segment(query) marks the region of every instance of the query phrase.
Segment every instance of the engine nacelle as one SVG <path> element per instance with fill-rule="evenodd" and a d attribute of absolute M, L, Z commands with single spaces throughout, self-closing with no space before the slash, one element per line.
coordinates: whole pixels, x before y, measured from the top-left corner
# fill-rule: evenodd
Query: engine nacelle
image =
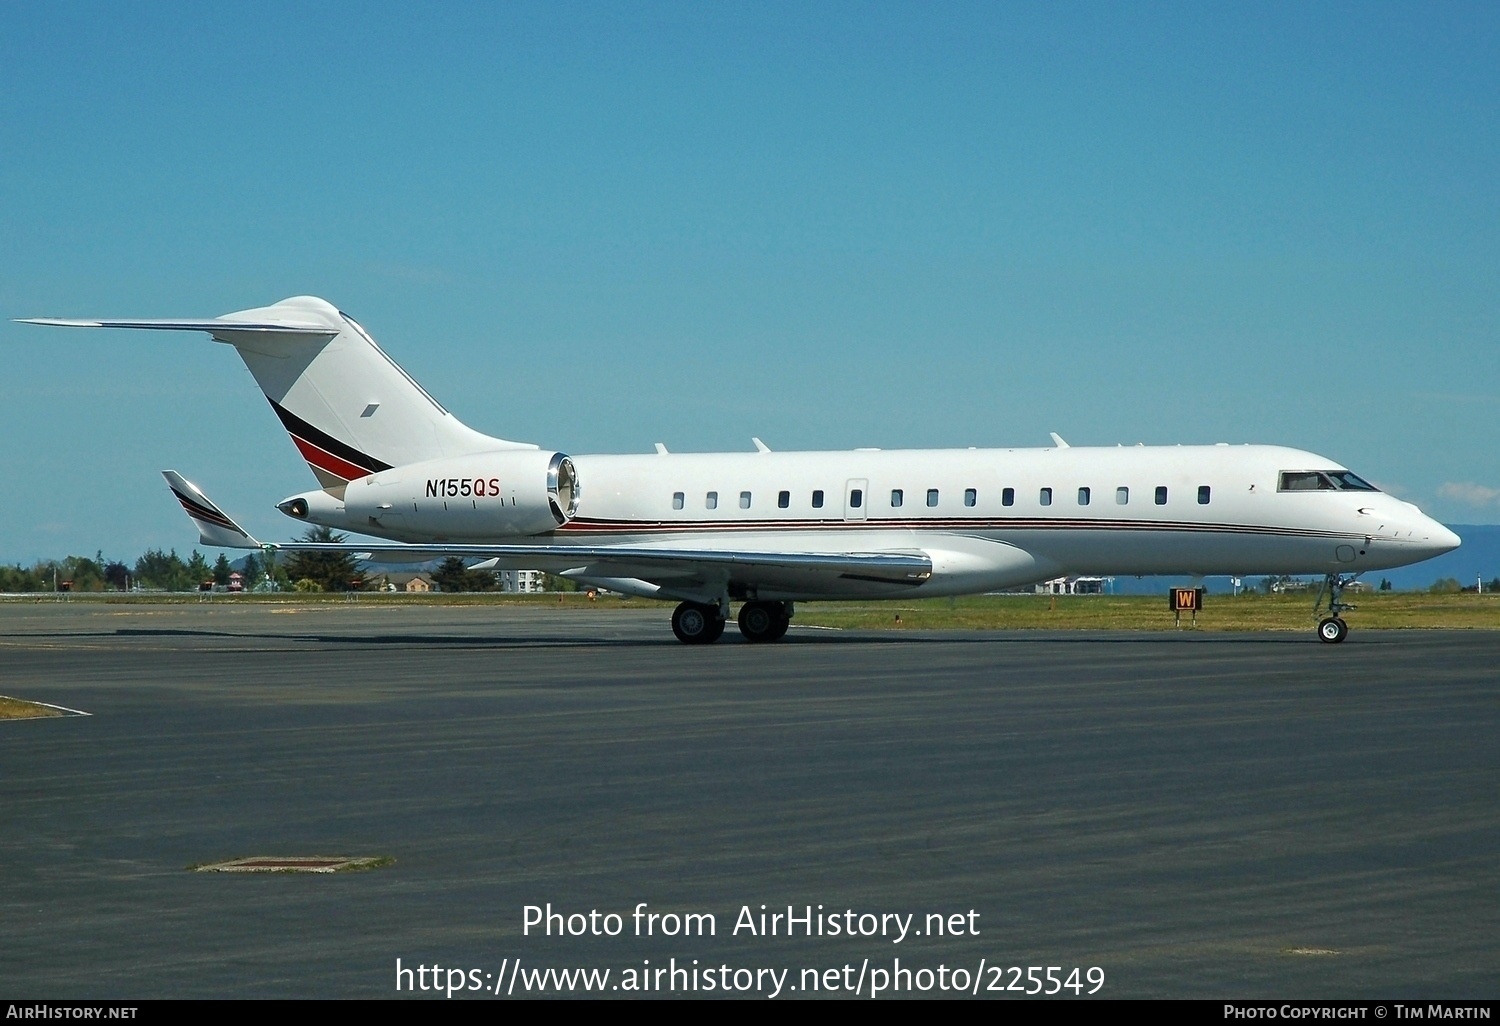
<path fill-rule="evenodd" d="M 490 541 L 507 536 L 533 536 L 551 531 L 571 520 L 577 510 L 579 487 L 572 461 L 564 454 L 539 450 L 511 450 L 444 458 L 399 466 L 349 482 L 343 500 L 349 528 L 403 540 L 424 541 Z"/>

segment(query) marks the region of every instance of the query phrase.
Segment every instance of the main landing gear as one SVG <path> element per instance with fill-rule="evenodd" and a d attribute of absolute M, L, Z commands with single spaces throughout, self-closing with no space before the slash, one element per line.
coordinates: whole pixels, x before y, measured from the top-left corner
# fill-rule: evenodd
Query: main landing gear
<path fill-rule="evenodd" d="M 683 601 L 675 610 L 672 616 L 672 629 L 678 640 L 686 644 L 709 644 L 718 640 L 724 631 L 726 622 L 717 604 L 709 605 Z"/>
<path fill-rule="evenodd" d="M 749 641 L 755 643 L 776 641 L 782 638 L 788 630 L 792 610 L 791 603 L 760 601 L 750 601 L 743 604 L 738 617 L 738 625 L 743 636 Z"/>
<path fill-rule="evenodd" d="M 777 641 L 787 633 L 793 609 L 792 603 L 764 601 L 750 601 L 743 604 L 738 617 L 738 626 L 746 640 L 755 643 Z M 672 617 L 672 629 L 678 640 L 686 644 L 709 644 L 719 640 L 725 629 L 726 621 L 717 605 L 683 602 L 675 610 Z"/>
<path fill-rule="evenodd" d="M 1328 596 L 1327 615 L 1320 620 L 1317 629 L 1317 636 L 1323 643 L 1336 644 L 1342 642 L 1348 634 L 1348 626 L 1339 614 L 1356 606 L 1342 602 L 1342 595 L 1345 588 L 1356 580 L 1360 575 L 1356 573 L 1348 575 L 1340 574 L 1331 574 L 1327 575 L 1315 601 L 1314 616 L 1318 615 L 1322 609 L 1323 597 Z"/>

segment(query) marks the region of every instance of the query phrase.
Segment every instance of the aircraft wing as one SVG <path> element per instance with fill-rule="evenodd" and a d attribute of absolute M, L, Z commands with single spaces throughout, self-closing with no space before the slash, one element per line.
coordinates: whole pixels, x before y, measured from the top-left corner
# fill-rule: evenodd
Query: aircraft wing
<path fill-rule="evenodd" d="M 448 557 L 478 558 L 500 566 L 540 570 L 582 578 L 633 578 L 671 587 L 688 587 L 723 581 L 794 587 L 827 577 L 892 584 L 920 585 L 932 575 L 932 560 L 921 551 L 888 551 L 832 553 L 725 550 L 634 546 L 437 544 L 287 543 L 264 543 L 263 548 L 280 552 L 344 552 L 366 559 L 415 562 Z"/>
<path fill-rule="evenodd" d="M 932 577 L 932 558 L 922 551 L 826 552 L 795 552 L 610 545 L 316 542 L 263 543 L 255 539 L 179 473 L 169 470 L 162 473 L 177 500 L 199 531 L 201 543 L 222 548 L 257 548 L 270 552 L 342 552 L 361 558 L 401 562 L 421 562 L 453 556 L 482 560 L 488 566 L 542 570 L 575 578 L 637 580 L 675 591 L 718 590 L 730 584 L 801 591 L 822 591 L 819 582 L 855 581 L 916 586 Z"/>

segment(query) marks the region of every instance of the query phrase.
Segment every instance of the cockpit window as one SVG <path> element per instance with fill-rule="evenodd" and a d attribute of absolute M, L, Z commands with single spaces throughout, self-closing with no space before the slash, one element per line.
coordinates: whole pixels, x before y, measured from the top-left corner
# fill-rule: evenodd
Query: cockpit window
<path fill-rule="evenodd" d="M 1365 491 L 1380 491 L 1375 487 L 1351 472 L 1345 471 L 1332 471 L 1327 474 L 1338 486 L 1342 490 Z"/>
<path fill-rule="evenodd" d="M 1306 491 L 1329 490 L 1373 491 L 1379 490 L 1350 471 L 1290 471 L 1280 473 L 1279 491 Z"/>

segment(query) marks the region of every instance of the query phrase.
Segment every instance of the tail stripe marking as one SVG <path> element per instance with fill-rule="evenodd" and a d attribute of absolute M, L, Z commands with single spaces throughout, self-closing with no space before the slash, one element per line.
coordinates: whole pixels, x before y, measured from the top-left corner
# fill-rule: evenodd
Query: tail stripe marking
<path fill-rule="evenodd" d="M 353 480 L 368 474 L 390 469 L 391 465 L 381 461 L 329 435 L 287 410 L 275 401 L 267 397 L 276 414 L 306 460 L 317 467 L 346 480 Z"/>
<path fill-rule="evenodd" d="M 349 463 L 292 434 L 292 439 L 297 448 L 307 462 L 316 469 L 336 477 L 346 482 L 362 478 L 371 472 Z"/>

